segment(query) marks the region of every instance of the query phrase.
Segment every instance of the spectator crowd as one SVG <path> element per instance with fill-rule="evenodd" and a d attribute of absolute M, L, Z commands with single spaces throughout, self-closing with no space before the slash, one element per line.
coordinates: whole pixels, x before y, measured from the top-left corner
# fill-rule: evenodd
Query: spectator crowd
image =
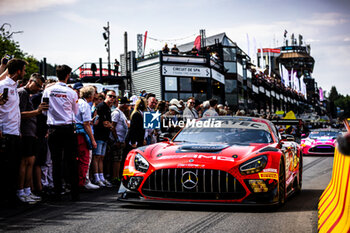
<path fill-rule="evenodd" d="M 162 120 L 176 122 L 180 120 L 189 120 L 212 116 L 227 115 L 243 115 L 256 116 L 257 112 L 241 110 L 233 113 L 229 107 L 218 103 L 216 99 L 201 102 L 193 97 L 186 100 L 173 99 L 169 101 L 159 100 L 155 94 L 142 91 L 139 96 L 121 96 L 113 90 L 106 90 L 97 94 L 97 88 L 90 85 L 85 86 L 81 83 L 67 84 L 72 70 L 68 65 L 57 65 L 56 72 L 58 81 L 46 80 L 38 73 L 31 74 L 29 79 L 26 83 L 22 81 L 26 72 L 26 61 L 19 59 L 12 59 L 6 65 L 2 60 L 0 70 L 0 169 L 1 177 L 6 177 L 0 197 L 10 203 L 19 202 L 34 204 L 41 201 L 44 195 L 59 201 L 65 193 L 70 193 L 72 201 L 78 201 L 80 197 L 80 192 L 85 189 L 91 190 L 119 186 L 125 159 L 129 151 L 138 147 L 158 142 L 162 134 L 172 137 L 181 129 L 175 124 L 169 127 L 158 129 L 143 129 L 143 112 L 159 111 Z M 265 119 L 273 116 L 264 115 Z"/>

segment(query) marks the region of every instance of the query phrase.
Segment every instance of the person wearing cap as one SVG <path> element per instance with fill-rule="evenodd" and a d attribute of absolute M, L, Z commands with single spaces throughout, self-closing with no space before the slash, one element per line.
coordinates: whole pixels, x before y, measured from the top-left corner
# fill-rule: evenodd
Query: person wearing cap
<path fill-rule="evenodd" d="M 173 99 L 169 102 L 170 106 L 173 105 L 177 107 L 178 111 L 177 116 L 178 120 L 182 120 L 182 111 L 183 107 L 180 101 L 174 98 L 175 99 Z"/>
<path fill-rule="evenodd" d="M 80 82 L 76 82 L 78 83 L 74 83 L 73 88 L 75 90 L 79 90 L 83 87 L 84 87 L 82 83 Z"/>
<path fill-rule="evenodd" d="M 74 85 L 73 88 L 78 88 L 80 95 L 80 99 L 78 100 L 79 110 L 76 116 L 76 127 L 78 146 L 77 148 L 78 152 L 78 162 L 79 182 L 79 186 L 88 189 L 98 189 L 99 186 L 92 184 L 89 179 L 89 169 L 91 161 L 92 153 L 92 149 L 96 149 L 97 145 L 92 131 L 91 124 L 92 119 L 91 114 L 91 108 L 89 104 L 93 99 L 95 95 L 95 88 L 91 85 L 83 87 L 83 85 Z"/>
<path fill-rule="evenodd" d="M 171 135 L 169 136 L 171 137 L 175 136 L 175 135 L 180 129 L 180 127 L 178 127 L 178 122 L 179 120 L 177 116 L 179 113 L 180 112 L 177 106 L 176 105 L 172 105 L 170 106 L 169 107 L 169 111 L 165 113 L 162 117 L 162 122 L 164 122 L 164 124 L 161 124 L 162 128 L 162 133 L 166 132 Z"/>
<path fill-rule="evenodd" d="M 128 122 L 127 118 L 124 113 L 128 109 L 128 105 L 130 102 L 126 97 L 122 97 L 119 101 L 116 102 L 116 106 L 117 108 L 113 111 L 111 116 L 113 129 L 112 130 L 112 139 L 114 143 L 111 148 L 112 158 L 112 184 L 120 182 L 121 176 L 121 171 L 120 167 L 123 167 L 125 159 L 122 155 L 125 148 L 125 140 L 128 130 Z"/>
<path fill-rule="evenodd" d="M 169 105 L 175 105 L 179 110 L 182 106 L 178 100 L 174 98 L 175 99 L 170 100 Z"/>

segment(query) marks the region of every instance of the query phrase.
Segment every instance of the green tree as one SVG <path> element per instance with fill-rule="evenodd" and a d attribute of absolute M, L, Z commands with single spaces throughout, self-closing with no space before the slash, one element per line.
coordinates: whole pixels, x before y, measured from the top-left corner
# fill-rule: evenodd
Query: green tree
<path fill-rule="evenodd" d="M 25 79 L 29 79 L 30 75 L 35 72 L 39 72 L 39 68 L 37 59 L 36 59 L 32 56 L 30 56 L 25 53 L 21 50 L 19 45 L 18 42 L 17 42 L 12 39 L 12 35 L 16 32 L 10 32 L 11 25 L 7 23 L 4 23 L 0 28 L 0 58 L 4 57 L 7 54 L 15 57 L 16 58 L 27 60 L 28 64 L 26 68 L 26 72 Z"/>
<path fill-rule="evenodd" d="M 336 87 L 334 86 L 332 86 L 329 94 L 329 97 L 328 97 L 330 101 L 334 101 L 338 99 L 340 96 L 338 92 L 337 91 Z"/>
<path fill-rule="evenodd" d="M 344 114 L 346 117 L 350 117 L 350 96 L 348 95 L 344 96 L 341 96 L 334 102 L 336 107 L 339 107 L 340 109 L 344 110 Z"/>

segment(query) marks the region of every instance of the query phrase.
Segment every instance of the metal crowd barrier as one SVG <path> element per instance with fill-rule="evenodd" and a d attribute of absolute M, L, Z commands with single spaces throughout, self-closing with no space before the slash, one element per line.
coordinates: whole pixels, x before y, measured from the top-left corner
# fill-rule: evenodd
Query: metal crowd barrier
<path fill-rule="evenodd" d="M 335 150 L 334 157 L 332 176 L 331 180 L 327 187 L 321 196 L 319 201 L 318 208 L 318 230 L 320 233 L 327 232 L 341 232 L 350 233 L 350 157 L 349 152 L 339 151 L 339 142 Z M 345 137 L 343 142 L 347 143 L 346 147 L 350 147 L 349 142 L 346 142 Z M 348 130 L 349 133 L 349 127 Z"/>

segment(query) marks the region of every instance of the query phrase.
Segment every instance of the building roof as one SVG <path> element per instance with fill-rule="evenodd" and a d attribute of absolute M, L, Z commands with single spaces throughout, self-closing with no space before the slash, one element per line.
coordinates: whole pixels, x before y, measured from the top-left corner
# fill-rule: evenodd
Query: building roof
<path fill-rule="evenodd" d="M 220 43 L 225 46 L 237 46 L 236 43 L 232 42 L 226 35 L 225 33 L 219 33 L 221 34 L 214 35 L 206 38 L 206 46 L 210 46 L 215 45 L 215 40 L 218 40 L 218 43 Z M 194 42 L 195 41 L 180 45 L 179 44 L 178 48 L 180 51 L 181 52 L 189 52 L 193 48 Z"/>
<path fill-rule="evenodd" d="M 296 58 L 312 58 L 311 56 L 306 53 L 292 52 L 288 53 L 280 53 L 282 54 L 278 57 L 281 59 Z"/>

